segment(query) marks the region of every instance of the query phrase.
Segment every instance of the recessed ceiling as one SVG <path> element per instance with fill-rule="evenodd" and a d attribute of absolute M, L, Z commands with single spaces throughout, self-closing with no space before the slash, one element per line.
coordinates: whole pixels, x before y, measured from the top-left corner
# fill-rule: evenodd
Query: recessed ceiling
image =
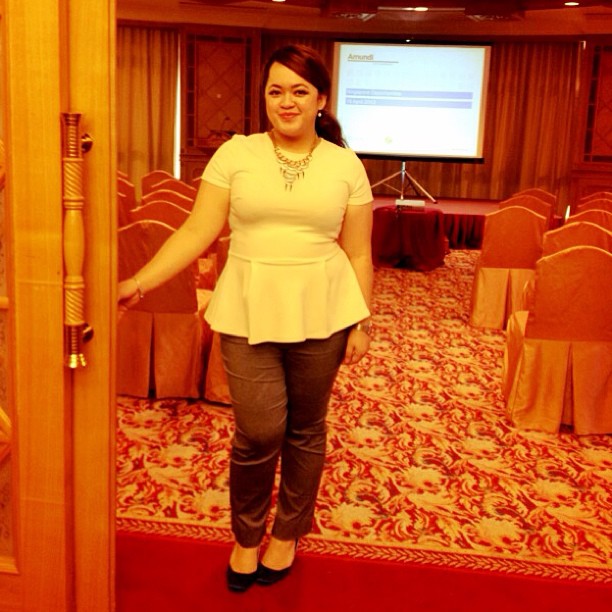
<path fill-rule="evenodd" d="M 527 12 L 549 10 L 573 11 L 577 8 L 565 6 L 564 0 L 392 0 L 287 0 L 283 2 L 270 0 L 181 0 L 185 4 L 197 4 L 213 7 L 223 6 L 228 9 L 270 9 L 273 4 L 276 11 L 291 11 L 299 8 L 317 11 L 321 17 L 353 18 L 366 20 L 374 18 L 395 19 L 408 17 L 422 19 L 434 18 L 446 13 L 466 18 L 499 20 L 521 18 Z M 612 8 L 612 1 L 583 0 L 579 3 L 581 8 L 592 7 Z M 428 12 L 414 11 L 418 7 L 428 7 Z"/>
<path fill-rule="evenodd" d="M 417 36 L 430 39 L 442 37 L 466 40 L 480 38 L 493 39 L 519 37 L 534 39 L 553 38 L 608 38 L 612 33 L 612 0 L 583 0 L 578 8 L 564 7 L 564 0 L 286 0 L 280 3 L 269 0 L 117 0 L 117 19 L 125 21 L 179 23 L 236 26 L 291 31 L 302 31 L 363 36 Z M 426 12 L 411 10 L 422 4 L 430 9 Z"/>

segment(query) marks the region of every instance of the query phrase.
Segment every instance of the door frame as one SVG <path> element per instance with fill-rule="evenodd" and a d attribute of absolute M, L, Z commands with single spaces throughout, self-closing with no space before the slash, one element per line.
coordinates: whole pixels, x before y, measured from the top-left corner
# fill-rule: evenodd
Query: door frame
<path fill-rule="evenodd" d="M 114 116 L 115 0 L 1 0 L 4 47 L 4 117 L 7 170 L 5 205 L 7 209 L 6 256 L 8 299 L 9 398 L 13 420 L 13 441 L 11 453 L 14 555 L 0 561 L 0 610 L 106 611 L 114 609 L 114 468 L 115 394 L 116 178 Z M 64 270 L 62 136 L 61 117 L 64 112 L 82 113 L 81 130 L 93 136 L 93 149 L 83 157 L 84 313 L 95 334 L 84 350 L 87 366 L 71 370 L 64 363 Z"/>

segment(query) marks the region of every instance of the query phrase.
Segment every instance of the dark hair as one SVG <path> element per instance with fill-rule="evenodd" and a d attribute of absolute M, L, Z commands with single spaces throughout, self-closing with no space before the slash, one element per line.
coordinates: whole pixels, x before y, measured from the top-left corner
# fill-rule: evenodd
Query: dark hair
<path fill-rule="evenodd" d="M 283 65 L 302 77 L 316 88 L 319 93 L 329 97 L 331 88 L 331 79 L 324 61 L 317 51 L 307 46 L 296 44 L 280 48 L 271 54 L 264 67 L 262 75 L 262 88 L 266 85 L 272 64 L 278 63 Z M 332 113 L 323 109 L 315 122 L 316 133 L 321 137 L 339 146 L 345 147 L 346 143 L 343 137 L 341 126 Z"/>

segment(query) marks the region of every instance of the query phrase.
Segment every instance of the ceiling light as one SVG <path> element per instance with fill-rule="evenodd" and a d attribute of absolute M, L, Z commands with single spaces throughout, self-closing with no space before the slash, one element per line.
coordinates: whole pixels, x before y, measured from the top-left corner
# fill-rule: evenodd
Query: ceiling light
<path fill-rule="evenodd" d="M 416 12 L 426 12 L 430 8 L 421 6 L 417 7 L 408 7 L 386 6 L 378 6 L 378 11 L 393 11 Z"/>
<path fill-rule="evenodd" d="M 568 7 L 575 7 L 580 5 L 580 3 L 579 2 L 567 1 L 569 2 L 564 2 L 564 5 Z"/>

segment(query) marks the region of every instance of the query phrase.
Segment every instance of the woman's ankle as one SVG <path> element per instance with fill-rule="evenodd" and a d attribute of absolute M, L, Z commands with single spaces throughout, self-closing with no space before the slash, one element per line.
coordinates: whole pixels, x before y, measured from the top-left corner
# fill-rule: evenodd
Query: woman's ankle
<path fill-rule="evenodd" d="M 230 555 L 229 565 L 235 572 L 244 573 L 253 573 L 257 568 L 258 560 L 259 546 L 253 547 L 242 547 L 239 543 L 235 542 L 234 546 Z"/>
<path fill-rule="evenodd" d="M 262 559 L 263 564 L 270 569 L 277 570 L 282 570 L 292 565 L 294 559 L 297 546 L 297 539 L 287 540 L 281 540 L 272 535 L 269 542 L 268 546 Z"/>

